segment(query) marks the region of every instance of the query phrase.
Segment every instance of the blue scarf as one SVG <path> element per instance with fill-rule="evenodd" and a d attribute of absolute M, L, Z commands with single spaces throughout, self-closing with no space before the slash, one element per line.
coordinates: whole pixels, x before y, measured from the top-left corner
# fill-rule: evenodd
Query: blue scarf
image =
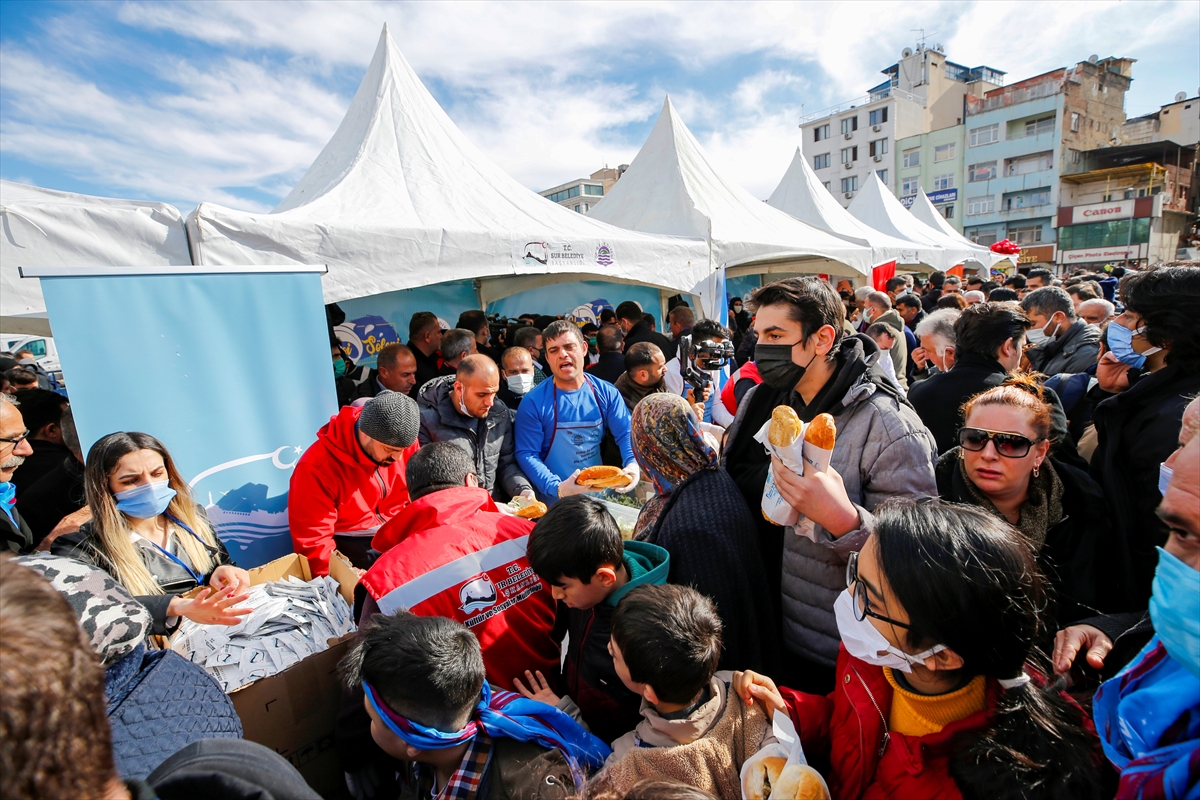
<path fill-rule="evenodd" d="M 10 482 L 5 483 L 0 483 L 0 509 L 9 519 L 13 526 L 19 528 L 13 512 L 13 507 L 15 503 L 15 485 Z"/>
<path fill-rule="evenodd" d="M 1097 730 L 1106 756 L 1121 773 L 1116 800 L 1150 800 L 1155 797 L 1170 800 L 1195 800 L 1200 797 L 1200 681 L 1181 664 L 1170 656 L 1156 635 L 1124 670 L 1101 686 L 1094 699 L 1093 712 Z"/>
<path fill-rule="evenodd" d="M 471 719 L 462 730 L 450 733 L 423 726 L 398 714 L 385 703 L 371 685 L 364 680 L 363 687 L 368 701 L 387 727 L 410 746 L 422 750 L 445 749 L 469 741 L 482 732 L 494 738 L 508 738 L 523 742 L 533 741 L 546 748 L 559 749 L 572 767 L 579 765 L 589 770 L 598 769 L 612 751 L 604 742 L 586 731 L 571 717 L 558 709 L 515 693 L 493 688 L 484 681 L 481 699 Z"/>

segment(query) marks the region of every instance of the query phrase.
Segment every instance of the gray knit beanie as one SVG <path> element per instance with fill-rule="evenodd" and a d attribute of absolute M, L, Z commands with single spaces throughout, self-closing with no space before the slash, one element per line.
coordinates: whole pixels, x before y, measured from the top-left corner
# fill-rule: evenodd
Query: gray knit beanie
<path fill-rule="evenodd" d="M 391 447 L 404 448 L 410 446 L 416 439 L 419 431 L 420 415 L 417 403 L 405 394 L 384 390 L 364 406 L 358 421 L 358 427 L 360 431 L 373 439 Z"/>

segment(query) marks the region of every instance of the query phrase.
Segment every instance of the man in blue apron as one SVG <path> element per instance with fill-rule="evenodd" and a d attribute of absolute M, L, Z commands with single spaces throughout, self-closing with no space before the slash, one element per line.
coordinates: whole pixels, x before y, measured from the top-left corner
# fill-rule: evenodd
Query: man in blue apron
<path fill-rule="evenodd" d="M 641 477 L 630 443 L 630 415 L 618 390 L 612 384 L 585 374 L 587 346 L 581 331 L 574 323 L 560 320 L 550 324 L 543 333 L 544 351 L 553 376 L 530 391 L 521 402 L 515 421 L 515 448 L 518 465 L 532 484 L 539 499 L 550 505 L 561 497 L 595 490 L 577 484 L 574 479 L 581 469 L 601 464 L 601 445 L 606 431 L 612 434 L 620 452 L 625 471 L 634 480 L 623 491 L 631 491 Z"/>

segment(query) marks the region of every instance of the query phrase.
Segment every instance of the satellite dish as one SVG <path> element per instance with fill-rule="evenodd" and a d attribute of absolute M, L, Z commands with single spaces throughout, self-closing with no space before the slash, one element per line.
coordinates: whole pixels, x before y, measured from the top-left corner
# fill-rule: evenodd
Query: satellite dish
<path fill-rule="evenodd" d="M 1093 54 L 1088 57 L 1088 63 L 1094 64 L 1098 63 L 1099 58 L 1097 54 Z"/>
<path fill-rule="evenodd" d="M 1175 102 L 1181 102 L 1185 100 L 1187 96 L 1185 92 L 1180 92 L 1175 95 Z"/>
<path fill-rule="evenodd" d="M 913 55 L 913 49 L 905 47 L 902 52 L 902 57 L 906 58 Z"/>

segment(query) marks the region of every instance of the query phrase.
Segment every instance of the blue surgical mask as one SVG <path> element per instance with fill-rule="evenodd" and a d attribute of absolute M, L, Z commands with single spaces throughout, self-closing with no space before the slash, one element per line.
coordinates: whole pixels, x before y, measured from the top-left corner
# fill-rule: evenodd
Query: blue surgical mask
<path fill-rule="evenodd" d="M 114 494 L 117 509 L 128 516 L 139 519 L 148 519 L 156 517 L 165 512 L 171 501 L 176 495 L 176 491 L 170 488 L 167 480 L 143 484 L 132 489 Z"/>
<path fill-rule="evenodd" d="M 1132 346 L 1132 340 L 1133 332 L 1115 320 L 1109 323 L 1107 331 L 1108 348 L 1119 361 L 1133 368 L 1140 369 L 1144 364 L 1146 357 L 1142 354 L 1135 352 Z"/>
<path fill-rule="evenodd" d="M 1165 497 L 1166 491 L 1173 474 L 1173 469 L 1165 464 L 1165 462 L 1160 465 L 1160 471 L 1158 484 L 1158 488 L 1161 496 Z"/>
<path fill-rule="evenodd" d="M 1153 583 L 1149 611 L 1155 632 L 1171 657 L 1200 680 L 1200 573 L 1161 547 L 1158 549 L 1160 556 Z"/>

